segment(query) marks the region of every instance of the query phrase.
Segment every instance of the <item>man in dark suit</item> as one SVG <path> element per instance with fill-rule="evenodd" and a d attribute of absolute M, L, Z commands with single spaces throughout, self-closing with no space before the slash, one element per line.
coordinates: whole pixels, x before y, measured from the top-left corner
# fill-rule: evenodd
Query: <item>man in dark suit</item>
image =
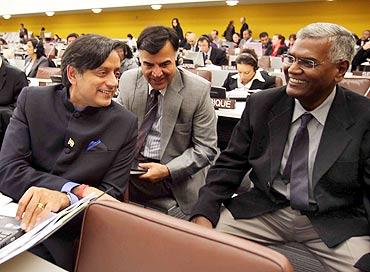
<path fill-rule="evenodd" d="M 236 59 L 237 73 L 229 73 L 229 74 L 223 84 L 227 91 L 231 91 L 235 89 L 242 89 L 249 90 L 266 89 L 275 87 L 275 77 L 270 76 L 267 72 L 263 70 L 258 68 L 258 59 L 256 54 L 250 53 L 243 53 L 239 55 Z"/>
<path fill-rule="evenodd" d="M 227 65 L 228 61 L 225 52 L 222 50 L 217 48 L 213 48 L 210 46 L 211 42 L 207 36 L 201 36 L 198 40 L 198 45 L 197 43 L 200 52 L 202 52 L 205 64 L 212 64 L 220 66 L 223 65 Z"/>
<path fill-rule="evenodd" d="M 6 129 L 9 123 L 10 117 L 15 107 L 16 101 L 18 96 L 22 89 L 28 85 L 28 83 L 25 73 L 15 67 L 10 65 L 0 56 L 0 149 L 1 147 Z"/>
<path fill-rule="evenodd" d="M 240 37 L 243 37 L 243 33 L 244 31 L 249 29 L 249 27 L 246 21 L 246 17 L 242 17 L 240 18 L 240 22 L 242 25 L 240 31 Z"/>
<path fill-rule="evenodd" d="M 289 80 L 286 87 L 262 91 L 250 96 L 240 121 L 234 130 L 228 147 L 220 156 L 208 173 L 206 185 L 200 190 L 200 197 L 192 213 L 192 221 L 209 228 L 217 226 L 218 230 L 246 238 L 264 244 L 275 244 L 293 241 L 302 243 L 323 265 L 326 271 L 359 271 L 352 266 L 367 270 L 370 263 L 366 253 L 370 252 L 370 201 L 370 101 L 366 98 L 336 85 L 342 80 L 354 53 L 355 42 L 352 33 L 340 26 L 328 23 L 315 23 L 305 27 L 298 32 L 297 39 L 285 61 Z M 244 176 L 251 169 L 250 177 L 254 185 L 251 191 L 234 196 Z M 226 207 L 220 212 L 222 202 Z"/>
<path fill-rule="evenodd" d="M 111 100 L 118 86 L 117 74 L 120 66 L 120 59 L 114 48 L 114 41 L 100 35 L 85 35 L 67 47 L 61 64 L 63 85 L 43 87 L 29 87 L 24 89 L 19 96 L 15 110 L 8 127 L 0 154 L 0 191 L 19 202 L 17 217 L 21 222 L 22 229 L 28 231 L 51 211 L 57 212 L 76 202 L 81 198 L 91 193 L 99 195 L 103 192 L 109 190 L 102 198 L 113 200 L 122 197 L 123 191 L 128 181 L 137 135 L 137 117 Z M 69 271 L 73 271 L 73 243 L 79 236 L 81 221 L 70 223 L 41 244 L 33 248 L 32 252 L 61 266 Z"/>

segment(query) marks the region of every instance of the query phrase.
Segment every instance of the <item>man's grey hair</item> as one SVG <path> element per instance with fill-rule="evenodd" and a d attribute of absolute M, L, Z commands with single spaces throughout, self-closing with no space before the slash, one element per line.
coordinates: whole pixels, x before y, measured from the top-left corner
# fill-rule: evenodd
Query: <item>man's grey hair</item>
<path fill-rule="evenodd" d="M 337 63 L 338 61 L 345 60 L 351 62 L 355 53 L 355 39 L 351 32 L 350 32 L 345 28 L 339 25 L 331 23 L 318 23 L 309 24 L 298 31 L 297 35 L 297 39 L 327 39 L 331 44 L 329 55 L 330 60 L 334 63 Z"/>

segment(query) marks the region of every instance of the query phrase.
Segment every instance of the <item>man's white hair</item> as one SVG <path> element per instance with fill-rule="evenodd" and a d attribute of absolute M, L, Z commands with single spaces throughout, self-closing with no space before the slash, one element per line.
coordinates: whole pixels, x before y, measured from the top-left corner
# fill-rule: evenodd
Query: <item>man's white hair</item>
<path fill-rule="evenodd" d="M 320 22 L 318 23 L 313 23 L 306 26 L 299 30 L 297 34 L 297 39 L 327 39 L 331 44 L 329 55 L 330 60 L 334 63 L 337 63 L 338 61 L 345 60 L 351 62 L 355 53 L 355 39 L 351 32 L 350 32 L 345 28 L 339 25 L 331 23 L 324 23 Z"/>

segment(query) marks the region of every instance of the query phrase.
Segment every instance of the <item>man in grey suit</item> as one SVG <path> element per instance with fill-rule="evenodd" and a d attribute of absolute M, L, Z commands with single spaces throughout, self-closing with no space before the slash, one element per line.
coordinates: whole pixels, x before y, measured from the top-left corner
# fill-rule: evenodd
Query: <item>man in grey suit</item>
<path fill-rule="evenodd" d="M 204 184 L 206 167 L 210 165 L 217 154 L 216 143 L 216 118 L 210 97 L 210 83 L 203 79 L 183 69 L 176 66 L 176 52 L 178 48 L 178 38 L 173 29 L 161 26 L 147 27 L 141 34 L 137 42 L 141 67 L 124 72 L 120 80 L 120 93 L 118 101 L 128 109 L 138 116 L 139 132 L 136 156 L 139 167 L 147 169 L 147 173 L 137 176 L 132 176 L 130 186 L 130 200 L 145 204 L 146 201 L 162 197 L 174 197 L 178 203 L 183 213 L 189 214 L 193 205 L 197 201 L 199 188 Z M 157 95 L 156 110 L 151 123 L 147 122 L 150 110 L 146 110 Z M 146 135 L 142 131 L 148 126 Z"/>

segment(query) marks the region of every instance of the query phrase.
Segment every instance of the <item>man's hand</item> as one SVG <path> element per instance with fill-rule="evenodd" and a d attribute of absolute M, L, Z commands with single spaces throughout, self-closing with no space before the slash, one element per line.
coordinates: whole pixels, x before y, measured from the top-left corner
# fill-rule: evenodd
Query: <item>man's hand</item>
<path fill-rule="evenodd" d="M 204 227 L 211 229 L 213 228 L 212 224 L 206 217 L 202 216 L 197 216 L 195 217 L 190 221 Z"/>
<path fill-rule="evenodd" d="M 69 199 L 66 194 L 61 192 L 44 188 L 34 187 L 30 187 L 25 193 L 20 200 L 16 214 L 16 218 L 21 221 L 21 228 L 26 231 L 30 230 L 43 219 L 46 218 L 50 211 L 57 212 L 65 208 L 70 205 Z"/>
<path fill-rule="evenodd" d="M 170 174 L 169 170 L 166 165 L 165 165 L 158 163 L 139 163 L 139 167 L 149 170 L 144 174 L 139 176 L 140 179 L 146 180 L 153 183 L 163 180 L 165 178 L 170 176 Z"/>

